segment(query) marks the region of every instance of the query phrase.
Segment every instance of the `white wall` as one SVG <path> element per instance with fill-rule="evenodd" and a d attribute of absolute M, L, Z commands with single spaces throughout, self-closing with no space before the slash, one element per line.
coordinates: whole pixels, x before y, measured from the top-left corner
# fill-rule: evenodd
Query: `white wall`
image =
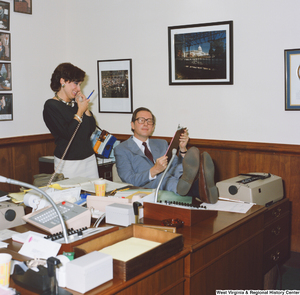
<path fill-rule="evenodd" d="M 72 62 L 87 72 L 88 78 L 82 90 L 88 95 L 94 88 L 98 93 L 97 60 L 132 58 L 133 69 L 133 107 L 145 106 L 150 108 L 157 117 L 156 136 L 172 136 L 179 123 L 188 127 L 192 138 L 296 144 L 300 144 L 300 134 L 297 130 L 300 112 L 284 110 L 284 49 L 300 48 L 300 28 L 298 24 L 300 4 L 299 0 L 268 0 L 260 1 L 216 0 L 210 1 L 182 0 L 108 0 L 33 0 L 33 15 L 27 15 L 11 12 L 12 63 L 14 106 L 14 121 L 1 122 L 0 137 L 7 137 L 48 133 L 42 119 L 43 102 L 53 95 L 49 86 L 51 74 L 58 63 L 66 61 Z M 170 86 L 168 82 L 168 26 L 216 22 L 233 20 L 234 42 L 234 85 L 216 85 Z M 98 113 L 97 92 L 93 96 L 92 109 L 101 127 L 114 133 L 130 133 L 130 114 L 108 114 Z"/>
<path fill-rule="evenodd" d="M 44 101 L 53 96 L 50 86 L 50 77 L 53 70 L 58 63 L 66 59 L 66 45 L 65 41 L 66 31 L 66 21 L 63 19 L 66 11 L 66 1 L 56 0 L 47 1 L 43 0 L 33 1 L 33 13 L 32 15 L 13 12 L 13 0 L 10 1 L 10 24 L 11 46 L 12 83 L 13 103 L 13 121 L 0 121 L 0 138 L 28 135 L 48 133 L 42 118 L 42 112 Z"/>

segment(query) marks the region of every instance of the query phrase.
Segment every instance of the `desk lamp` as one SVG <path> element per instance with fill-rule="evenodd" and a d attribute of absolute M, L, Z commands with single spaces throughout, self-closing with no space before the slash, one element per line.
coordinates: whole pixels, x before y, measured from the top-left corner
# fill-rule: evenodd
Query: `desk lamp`
<path fill-rule="evenodd" d="M 19 181 L 0 176 L 0 182 L 5 183 L 7 183 L 22 186 L 32 189 L 43 195 L 51 204 L 55 210 L 59 218 L 62 228 L 63 236 L 64 234 L 65 243 L 68 244 L 68 235 L 65 223 L 64 222 L 63 218 L 58 208 L 55 203 L 52 199 L 47 193 L 33 185 L 29 184 Z"/>

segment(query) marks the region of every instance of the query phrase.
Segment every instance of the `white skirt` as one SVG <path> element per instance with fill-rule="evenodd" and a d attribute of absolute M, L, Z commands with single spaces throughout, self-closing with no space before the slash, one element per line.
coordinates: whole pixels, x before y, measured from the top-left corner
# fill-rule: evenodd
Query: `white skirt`
<path fill-rule="evenodd" d="M 64 160 L 60 163 L 61 159 L 58 158 L 54 156 L 54 165 L 56 173 L 63 173 L 64 177 L 67 178 L 83 177 L 90 178 L 99 178 L 97 162 L 95 154 L 83 160 Z"/>

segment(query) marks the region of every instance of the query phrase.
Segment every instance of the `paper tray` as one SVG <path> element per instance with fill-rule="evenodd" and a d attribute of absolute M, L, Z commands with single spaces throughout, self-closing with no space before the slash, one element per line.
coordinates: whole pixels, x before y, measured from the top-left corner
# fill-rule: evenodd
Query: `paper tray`
<path fill-rule="evenodd" d="M 161 243 L 160 245 L 140 255 L 133 258 L 126 262 L 114 259 L 113 262 L 113 270 L 114 276 L 126 281 L 145 271 L 179 252 L 183 249 L 183 237 L 181 234 L 166 232 L 151 228 L 147 228 L 135 224 L 128 227 L 82 244 L 74 248 L 75 253 L 75 257 L 79 257 L 88 253 L 99 250 L 103 248 L 132 237 L 134 237 Z"/>

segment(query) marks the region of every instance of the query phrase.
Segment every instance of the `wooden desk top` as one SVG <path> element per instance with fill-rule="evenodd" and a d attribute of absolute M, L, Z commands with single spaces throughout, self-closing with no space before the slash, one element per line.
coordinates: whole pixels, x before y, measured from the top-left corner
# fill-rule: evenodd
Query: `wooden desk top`
<path fill-rule="evenodd" d="M 130 280 L 125 282 L 116 278 L 86 293 L 87 295 L 104 294 L 114 294 L 146 278 L 157 271 L 185 257 L 191 253 L 217 239 L 229 233 L 233 230 L 246 223 L 249 222 L 256 217 L 261 214 L 263 222 L 263 214 L 267 209 L 262 206 L 255 205 L 245 214 L 237 213 L 223 212 L 219 211 L 217 216 L 202 221 L 190 227 L 184 226 L 176 231 L 184 236 L 184 247 L 183 251 L 164 261 L 154 267 Z M 3 252 L 17 252 L 21 244 L 13 242 L 6 251 L 2 249 Z M 16 285 L 11 278 L 11 286 L 20 291 L 22 295 L 35 294 L 23 289 Z M 159 221 L 144 219 L 143 224 L 160 225 Z M 37 228 L 27 224 L 23 226 L 23 231 L 29 230 L 33 230 L 37 231 Z M 75 292 L 72 290 L 68 290 L 76 295 L 81 293 Z M 243 234 L 247 235 L 247 231 Z"/>
<path fill-rule="evenodd" d="M 185 226 L 177 229 L 177 233 L 183 234 L 184 239 L 184 246 L 192 250 L 196 249 L 205 243 L 215 239 L 218 237 L 223 235 L 239 225 L 253 218 L 258 215 L 267 210 L 264 206 L 254 205 L 248 212 L 244 214 L 240 213 L 233 213 L 229 212 L 219 211 L 217 216 L 204 220 L 193 225 L 189 227 Z M 157 225 L 161 225 L 159 220 L 158 221 L 144 219 L 141 221 L 145 224 Z"/>

